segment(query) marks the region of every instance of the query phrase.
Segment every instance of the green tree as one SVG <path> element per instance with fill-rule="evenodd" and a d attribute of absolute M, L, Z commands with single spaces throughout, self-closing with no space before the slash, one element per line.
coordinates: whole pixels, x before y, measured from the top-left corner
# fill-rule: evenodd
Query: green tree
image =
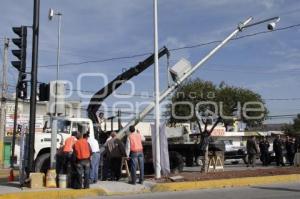
<path fill-rule="evenodd" d="M 262 124 L 266 117 L 268 112 L 264 105 L 264 102 L 259 94 L 247 89 L 238 87 L 228 86 L 223 82 L 218 86 L 209 81 L 204 81 L 198 78 L 196 79 L 190 80 L 179 86 L 177 90 L 172 97 L 171 102 L 168 108 L 169 121 L 170 123 L 187 122 L 197 122 L 204 113 L 209 116 L 215 116 L 217 122 L 224 122 L 225 126 L 232 125 L 235 119 L 242 121 L 249 126 L 257 126 Z M 203 123 L 211 124 L 211 119 Z M 257 110 L 263 108 L 261 111 Z"/>
<path fill-rule="evenodd" d="M 293 123 L 291 124 L 286 124 L 282 127 L 282 131 L 283 130 L 285 134 L 292 135 L 290 136 L 300 135 L 300 114 L 298 114 L 296 118 L 293 119 Z"/>
<path fill-rule="evenodd" d="M 298 116 L 293 120 L 293 128 L 295 132 L 300 133 L 300 114 L 296 115 Z"/>

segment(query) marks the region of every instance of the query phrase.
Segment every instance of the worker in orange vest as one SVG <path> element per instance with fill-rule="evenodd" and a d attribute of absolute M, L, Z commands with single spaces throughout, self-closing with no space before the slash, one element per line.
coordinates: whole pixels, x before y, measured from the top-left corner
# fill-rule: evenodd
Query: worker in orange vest
<path fill-rule="evenodd" d="M 71 159 L 72 160 L 73 151 L 73 147 L 77 140 L 77 135 L 78 135 L 77 131 L 73 132 L 72 131 L 72 135 L 66 139 L 63 148 L 63 155 L 64 159 L 63 172 L 65 174 L 69 174 L 70 172 L 70 168 L 72 163 Z"/>
<path fill-rule="evenodd" d="M 142 136 L 139 131 L 136 132 L 134 126 L 130 126 L 129 129 L 130 133 L 127 138 L 126 147 L 126 154 L 128 158 L 129 156 L 130 161 L 130 165 L 131 181 L 128 183 L 132 184 L 136 184 L 136 171 L 138 165 L 140 170 L 139 183 L 142 184 L 143 184 L 144 178 L 144 159 L 142 141 Z"/>
<path fill-rule="evenodd" d="M 74 188 L 80 189 L 81 187 L 82 189 L 82 181 L 85 189 L 90 187 L 89 186 L 90 168 L 90 164 L 91 150 L 90 146 L 87 140 L 87 134 L 82 135 L 81 133 L 79 140 L 75 143 L 74 147 L 74 151 L 76 158 L 76 165 L 77 179 L 77 183 L 74 183 Z M 84 176 L 84 183 L 82 177 L 82 176 L 83 174 Z"/>

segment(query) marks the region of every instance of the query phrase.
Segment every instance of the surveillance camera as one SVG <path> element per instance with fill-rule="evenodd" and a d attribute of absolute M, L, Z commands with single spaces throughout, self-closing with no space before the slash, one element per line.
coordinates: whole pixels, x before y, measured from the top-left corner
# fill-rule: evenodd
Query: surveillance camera
<path fill-rule="evenodd" d="M 48 19 L 51 20 L 52 20 L 52 19 L 54 15 L 54 10 L 50 8 L 49 10 Z"/>
<path fill-rule="evenodd" d="M 271 31 L 275 29 L 276 25 L 276 23 L 274 22 L 270 22 L 272 23 L 269 23 L 267 27 L 269 31 L 270 29 Z"/>

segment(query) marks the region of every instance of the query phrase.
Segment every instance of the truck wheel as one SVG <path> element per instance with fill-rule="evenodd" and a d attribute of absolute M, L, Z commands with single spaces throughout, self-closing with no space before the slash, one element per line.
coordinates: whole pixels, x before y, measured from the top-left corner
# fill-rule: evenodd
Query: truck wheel
<path fill-rule="evenodd" d="M 171 151 L 169 154 L 170 164 L 170 168 L 172 173 L 178 173 L 182 171 L 184 166 L 184 163 L 182 155 L 175 151 Z"/>
<path fill-rule="evenodd" d="M 201 156 L 198 156 L 196 159 L 196 165 L 199 166 L 203 166 L 203 158 L 205 157 Z"/>
<path fill-rule="evenodd" d="M 186 166 L 188 167 L 192 167 L 193 166 L 194 158 L 190 156 L 187 156 L 185 162 Z"/>
<path fill-rule="evenodd" d="M 46 173 L 50 167 L 50 153 L 47 153 L 43 154 L 37 157 L 35 164 L 35 171 L 37 172 L 41 172 Z"/>

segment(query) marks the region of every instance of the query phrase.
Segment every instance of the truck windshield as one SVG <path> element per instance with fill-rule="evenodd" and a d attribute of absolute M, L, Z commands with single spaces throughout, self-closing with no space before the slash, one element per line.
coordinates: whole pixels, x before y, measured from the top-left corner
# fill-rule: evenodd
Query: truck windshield
<path fill-rule="evenodd" d="M 58 133 L 65 133 L 69 134 L 70 132 L 71 122 L 67 120 L 58 120 L 57 123 Z"/>
<path fill-rule="evenodd" d="M 84 134 L 88 132 L 89 130 L 89 123 L 87 122 L 73 122 L 72 127 L 72 133 L 75 132 L 82 134 Z"/>

